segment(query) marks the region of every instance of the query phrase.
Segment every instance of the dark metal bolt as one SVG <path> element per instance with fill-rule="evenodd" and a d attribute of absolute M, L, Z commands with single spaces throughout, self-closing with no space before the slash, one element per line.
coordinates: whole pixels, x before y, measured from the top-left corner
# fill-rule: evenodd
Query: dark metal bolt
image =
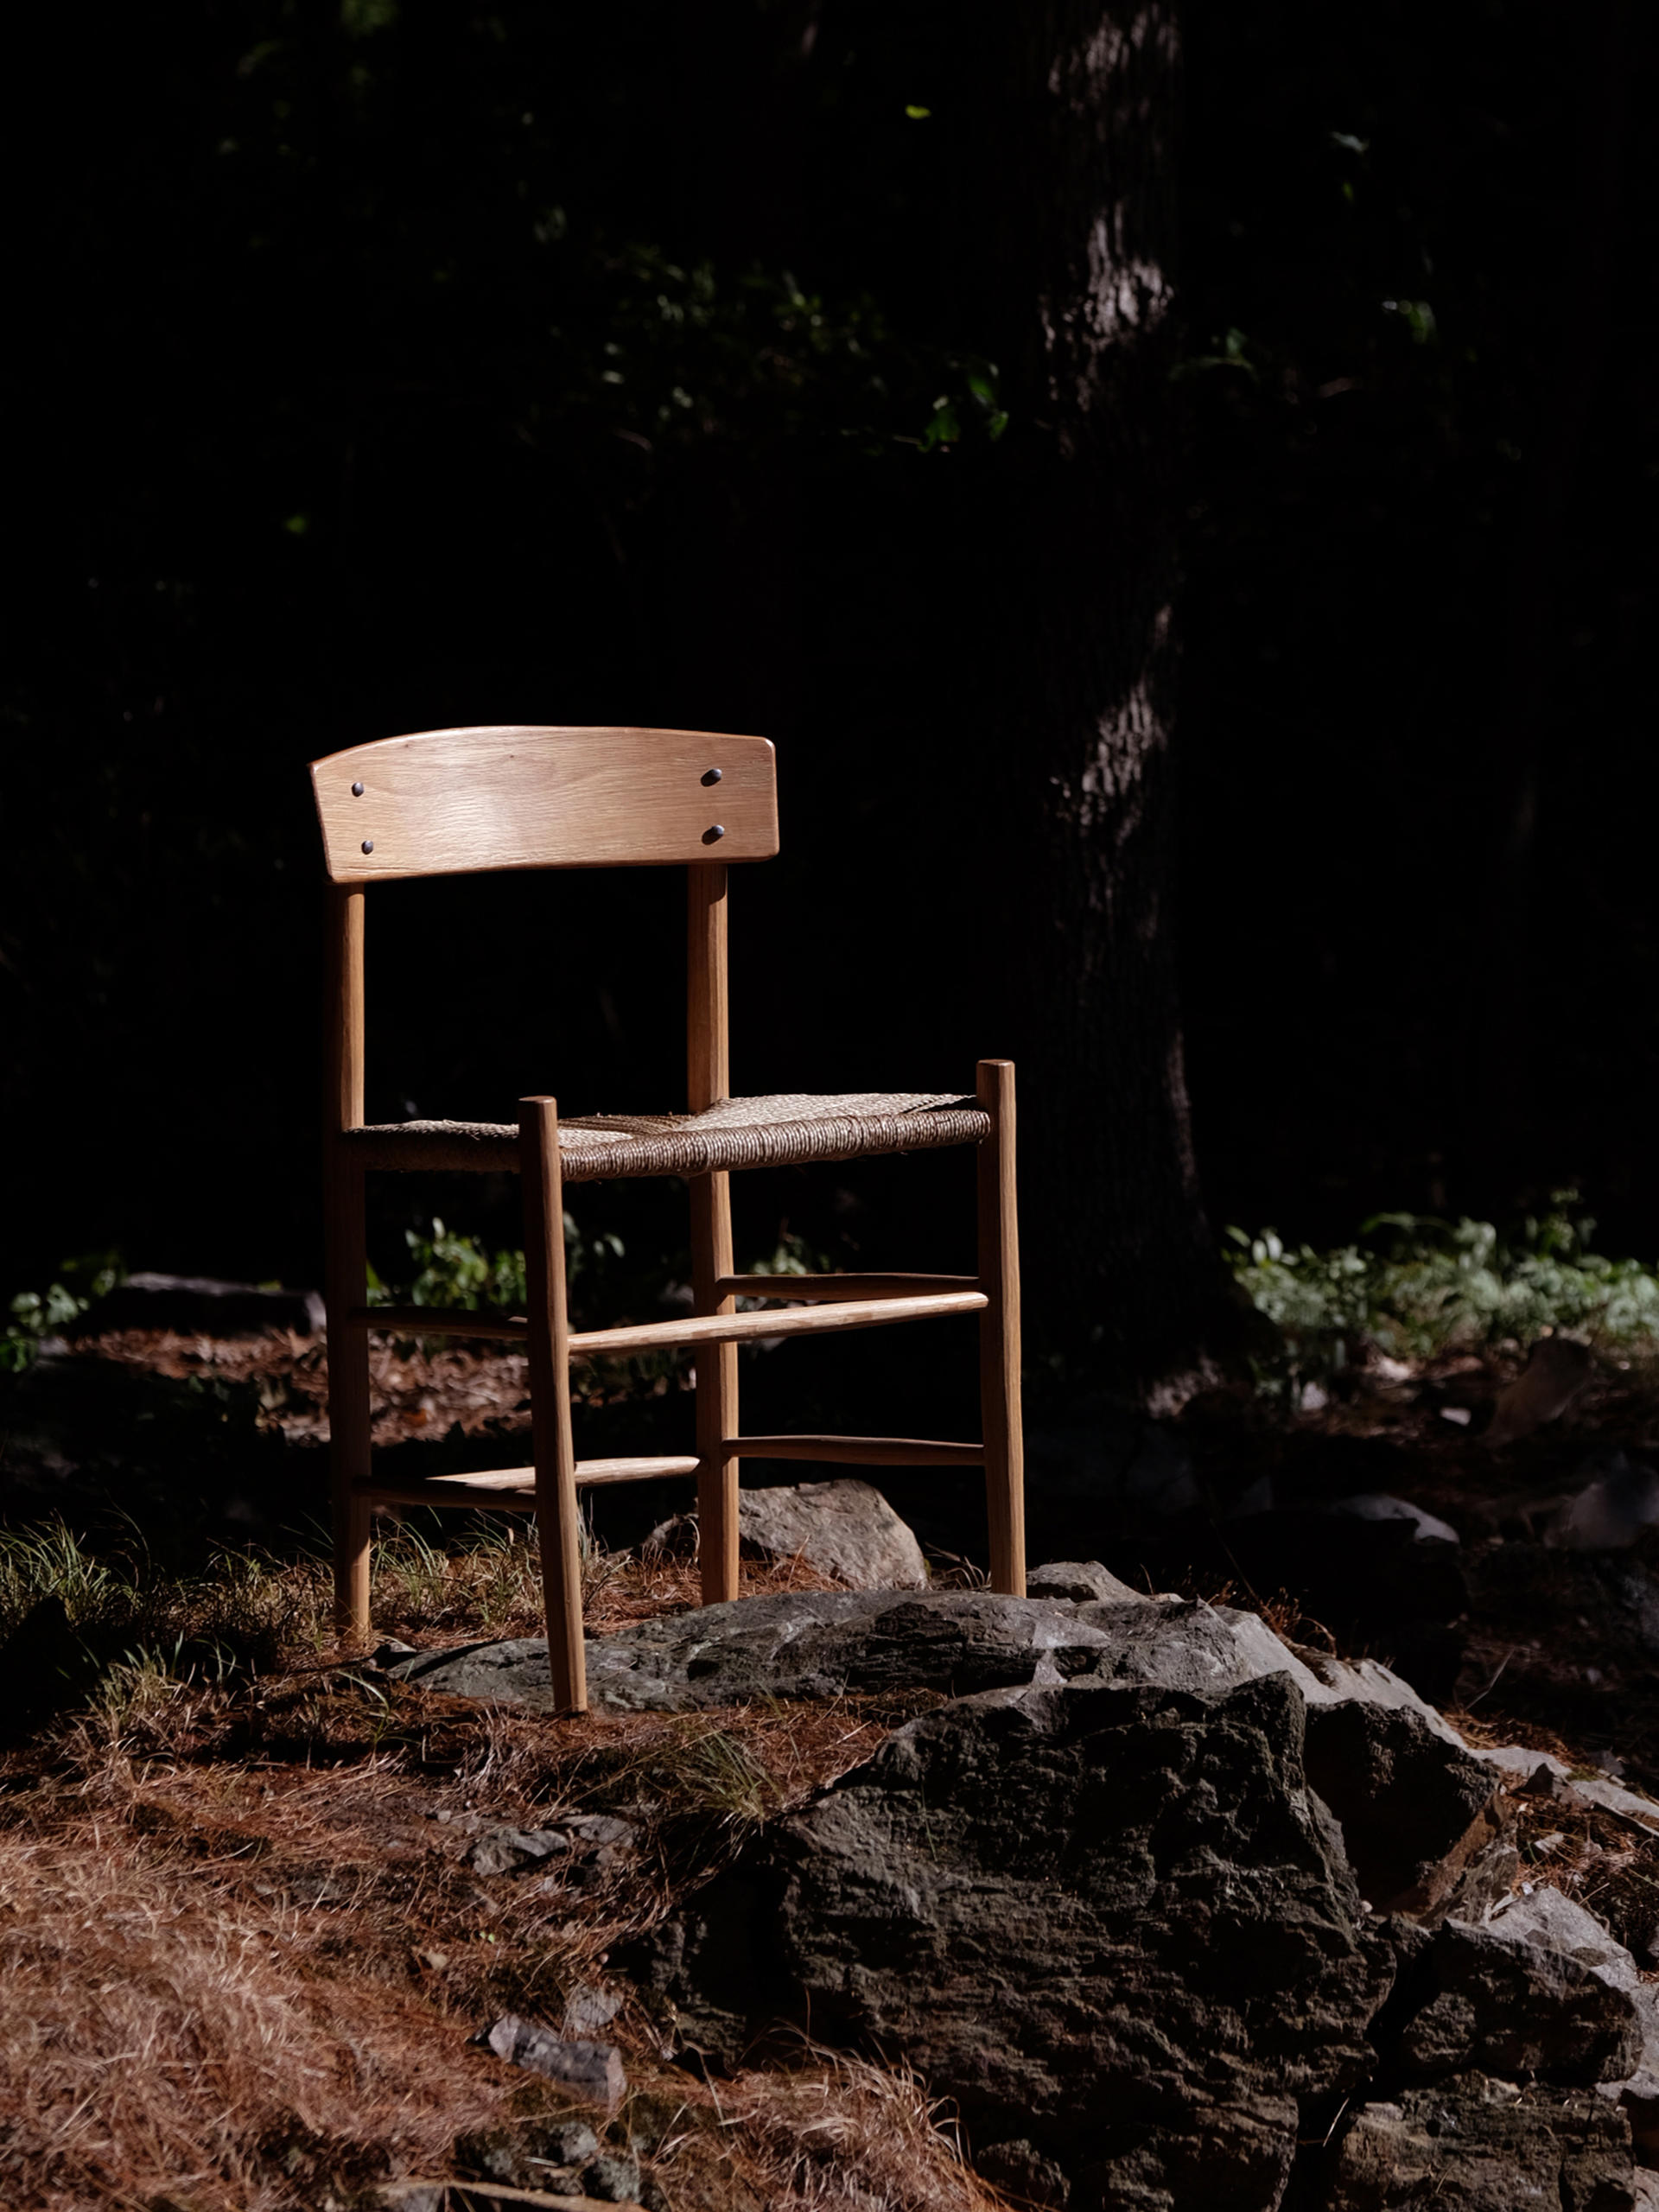
<path fill-rule="evenodd" d="M 706 786 L 718 784 L 722 779 L 722 772 L 718 766 L 709 769 L 702 776 L 701 781 Z"/>
<path fill-rule="evenodd" d="M 363 841 L 361 848 L 362 852 L 366 855 L 372 854 L 374 849 L 374 842 L 372 838 Z"/>
<path fill-rule="evenodd" d="M 705 844 L 711 844 L 721 839 L 726 833 L 724 826 L 718 823 L 711 826 L 703 835 L 702 841 Z"/>
<path fill-rule="evenodd" d="M 361 781 L 353 783 L 351 788 L 353 796 L 359 797 L 364 795 L 365 787 Z"/>

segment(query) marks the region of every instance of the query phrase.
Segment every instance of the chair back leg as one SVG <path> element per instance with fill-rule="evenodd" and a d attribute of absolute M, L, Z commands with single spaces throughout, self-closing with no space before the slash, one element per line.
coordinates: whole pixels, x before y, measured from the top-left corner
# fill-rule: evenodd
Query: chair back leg
<path fill-rule="evenodd" d="M 696 1354 L 696 1416 L 701 1593 L 705 1605 L 735 1599 L 739 1588 L 739 1459 L 721 1449 L 723 1442 L 738 1435 L 738 1346 L 734 1344 L 699 1345 Z M 690 1185 L 694 1308 L 698 1316 L 734 1313 L 735 1297 L 717 1295 L 716 1284 L 734 1273 L 728 1174 L 717 1172 L 694 1179 Z"/>
<path fill-rule="evenodd" d="M 371 1414 L 368 1335 L 347 1318 L 367 1295 L 364 1174 L 360 1167 L 332 1146 L 327 1165 L 326 1254 L 327 1338 L 335 1626 L 341 1637 L 365 1637 L 370 1626 L 370 1503 L 359 1488 L 370 1476 Z"/>
<path fill-rule="evenodd" d="M 587 1710 L 578 1506 L 570 1402 L 569 1332 L 557 1107 L 554 1098 L 538 1097 L 521 1101 L 520 1141 L 524 1214 L 535 1498 L 552 1684 L 559 1710 L 574 1713 Z"/>
<path fill-rule="evenodd" d="M 1014 1064 L 1003 1059 L 978 1063 L 977 1100 L 992 1119 L 992 1132 L 980 1146 L 978 1162 L 978 1274 L 988 1303 L 981 1316 L 981 1393 L 992 1588 L 1001 1592 L 1022 1597 L 1026 1589 L 1019 1269 L 1015 1169 L 1015 1096 Z"/>

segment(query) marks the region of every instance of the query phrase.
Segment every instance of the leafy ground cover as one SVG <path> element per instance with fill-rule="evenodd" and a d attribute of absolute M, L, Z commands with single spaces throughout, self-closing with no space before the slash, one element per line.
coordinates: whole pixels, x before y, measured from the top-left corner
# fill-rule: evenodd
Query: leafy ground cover
<path fill-rule="evenodd" d="M 1325 1380 L 1376 1352 L 1395 1361 L 1425 1362 L 1475 1350 L 1522 1350 L 1545 1333 L 1568 1332 L 1611 1352 L 1659 1344 L 1659 1273 L 1634 1258 L 1610 1260 L 1593 1250 L 1594 1222 L 1578 1211 L 1576 1192 L 1562 1192 L 1548 1212 L 1503 1232 L 1495 1224 L 1464 1217 L 1454 1223 L 1406 1213 L 1379 1214 L 1363 1225 L 1359 1241 L 1328 1250 L 1288 1245 L 1270 1228 L 1254 1236 L 1233 1227 L 1224 1248 L 1240 1287 L 1281 1334 L 1283 1351 L 1264 1366 L 1263 1380 L 1289 1387 Z"/>

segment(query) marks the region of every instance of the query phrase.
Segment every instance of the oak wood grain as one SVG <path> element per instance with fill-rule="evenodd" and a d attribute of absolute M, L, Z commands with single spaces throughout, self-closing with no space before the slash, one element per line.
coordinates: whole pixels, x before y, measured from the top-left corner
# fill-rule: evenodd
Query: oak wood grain
<path fill-rule="evenodd" d="M 388 738 L 328 756 L 310 765 L 327 874 L 338 884 L 464 872 L 620 865 L 723 863 L 769 858 L 779 849 L 773 748 L 766 738 L 631 728 L 523 727 L 459 728 Z M 703 780 L 717 766 L 718 784 Z"/>

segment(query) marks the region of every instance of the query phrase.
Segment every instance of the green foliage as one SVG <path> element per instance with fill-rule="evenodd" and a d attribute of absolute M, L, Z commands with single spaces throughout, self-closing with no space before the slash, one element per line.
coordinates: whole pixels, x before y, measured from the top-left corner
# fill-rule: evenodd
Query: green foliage
<path fill-rule="evenodd" d="M 22 1291 L 10 1300 L 10 1317 L 0 1339 L 0 1373 L 20 1372 L 34 1362 L 41 1340 L 60 1332 L 122 1281 L 125 1272 L 117 1254 L 105 1252 L 64 1262 L 59 1271 L 61 1280 L 54 1280 L 45 1291 Z"/>
<path fill-rule="evenodd" d="M 1172 381 L 1179 381 L 1217 369 L 1236 370 L 1243 373 L 1253 383 L 1259 382 L 1259 372 L 1246 353 L 1250 341 L 1243 331 L 1230 326 L 1215 343 L 1217 349 L 1207 353 L 1185 357 L 1171 372 Z"/>
<path fill-rule="evenodd" d="M 472 1237 L 448 1230 L 440 1218 L 433 1217 L 429 1233 L 405 1230 L 405 1240 L 416 1273 L 407 1287 L 388 1287 L 376 1276 L 370 1281 L 370 1304 L 407 1303 L 434 1309 L 475 1311 L 486 1307 L 522 1312 L 528 1300 L 524 1250 L 506 1249 L 492 1254 Z M 608 1230 L 586 1236 L 568 1211 L 563 1217 L 567 1281 L 571 1284 L 598 1273 L 625 1253 L 621 1238 Z"/>
<path fill-rule="evenodd" d="M 1283 1332 L 1282 1366 L 1266 1380 L 1274 1387 L 1325 1377 L 1351 1363 L 1367 1342 L 1391 1357 L 1416 1361 L 1510 1339 L 1522 1344 L 1547 1331 L 1567 1332 L 1599 1344 L 1627 1346 L 1659 1341 L 1659 1274 L 1633 1259 L 1609 1260 L 1590 1248 L 1595 1224 L 1576 1214 L 1576 1192 L 1554 1193 L 1551 1210 L 1505 1236 L 1491 1223 L 1391 1213 L 1373 1217 L 1360 1232 L 1365 1242 L 1321 1252 L 1306 1245 L 1291 1249 L 1270 1229 L 1252 1238 L 1238 1227 L 1228 1230 L 1226 1255 L 1236 1277 L 1258 1309 Z"/>
<path fill-rule="evenodd" d="M 747 1270 L 749 1274 L 786 1276 L 804 1276 L 832 1271 L 831 1255 L 811 1249 L 804 1237 L 780 1224 L 778 1242 L 770 1257 L 755 1261 Z"/>
<path fill-rule="evenodd" d="M 566 276 L 585 311 L 553 332 L 556 369 L 542 404 L 552 419 L 594 412 L 642 451 L 732 437 L 752 451 L 783 437 L 831 436 L 874 456 L 906 445 L 928 453 L 977 436 L 994 442 L 1007 426 L 995 364 L 901 337 L 868 296 L 836 302 L 802 285 L 790 270 L 754 267 L 732 278 L 705 260 L 683 266 L 657 245 L 635 243 L 613 252 L 601 241 L 568 244 L 564 210 L 546 209 L 534 228 L 537 242 L 571 257 Z"/>

